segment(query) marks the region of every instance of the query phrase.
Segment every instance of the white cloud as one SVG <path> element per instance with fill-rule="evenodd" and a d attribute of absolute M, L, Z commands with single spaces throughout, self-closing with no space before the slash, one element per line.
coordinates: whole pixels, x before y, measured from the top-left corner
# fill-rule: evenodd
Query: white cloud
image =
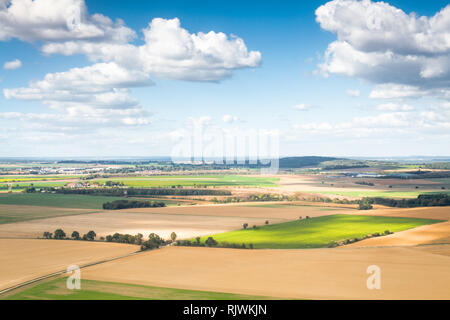
<path fill-rule="evenodd" d="M 385 104 L 381 104 L 377 106 L 378 111 L 379 110 L 386 111 L 410 111 L 414 110 L 414 107 L 411 106 L 406 104 L 387 103 L 386 103 Z"/>
<path fill-rule="evenodd" d="M 300 104 L 293 106 L 292 109 L 299 111 L 305 111 L 309 109 L 310 107 L 306 104 Z"/>
<path fill-rule="evenodd" d="M 144 31 L 145 44 L 141 46 L 136 46 L 129 44 L 106 44 L 81 41 L 72 41 L 48 44 L 43 47 L 43 51 L 48 54 L 58 53 L 67 55 L 84 54 L 94 61 L 114 62 L 120 65 L 137 69 L 162 78 L 193 81 L 219 81 L 232 75 L 232 71 L 238 69 L 256 67 L 261 64 L 261 54 L 257 51 L 249 51 L 241 38 L 234 36 L 229 37 L 223 33 L 211 31 L 207 33 L 190 33 L 180 26 L 179 18 L 169 19 L 155 18 Z"/>
<path fill-rule="evenodd" d="M 15 38 L 25 41 L 34 41 L 38 40 L 47 41 L 57 41 L 80 40 L 100 42 L 115 42 L 124 43 L 132 40 L 135 36 L 135 32 L 124 26 L 121 20 L 114 22 L 109 18 L 99 14 L 90 15 L 85 4 L 84 0 L 2 0 L 0 3 L 0 41 Z"/>
<path fill-rule="evenodd" d="M 18 69 L 22 67 L 22 63 L 21 60 L 17 59 L 10 61 L 4 63 L 3 68 L 6 70 L 13 70 Z"/>
<path fill-rule="evenodd" d="M 419 17 L 414 14 L 408 14 L 384 2 L 373 2 L 369 0 L 358 1 L 354 0 L 333 0 L 320 7 L 316 11 L 316 19 L 322 28 L 336 34 L 338 39 L 330 44 L 325 54 L 325 60 L 319 67 L 323 74 L 340 74 L 370 81 L 380 86 L 370 96 L 381 98 L 408 97 L 423 94 L 434 96 L 438 94 L 443 95 L 438 90 L 446 90 L 450 85 L 450 5 L 431 17 Z M 410 89 L 406 93 L 398 88 Z M 393 85 L 395 89 L 388 89 Z"/>
<path fill-rule="evenodd" d="M 348 96 L 353 97 L 360 97 L 360 91 L 358 90 L 347 90 L 346 92 Z"/>
<path fill-rule="evenodd" d="M 31 82 L 29 86 L 24 88 L 4 89 L 3 92 L 6 99 L 16 99 L 36 101 L 40 101 L 59 113 L 48 115 L 41 119 L 45 121 L 59 121 L 63 125 L 68 123 L 81 125 L 94 123 L 108 126 L 114 123 L 118 125 L 142 125 L 148 123 L 149 112 L 142 108 L 137 100 L 130 96 L 127 87 L 145 86 L 153 85 L 147 74 L 133 70 L 128 70 L 113 63 L 100 63 L 84 68 L 73 68 L 66 72 L 54 73 L 47 74 L 43 80 Z M 21 118 L 21 120 L 33 120 L 29 115 Z"/>

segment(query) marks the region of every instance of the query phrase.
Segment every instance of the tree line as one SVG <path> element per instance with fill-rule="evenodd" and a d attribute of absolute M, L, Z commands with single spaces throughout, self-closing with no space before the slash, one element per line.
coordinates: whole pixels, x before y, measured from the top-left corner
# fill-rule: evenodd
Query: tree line
<path fill-rule="evenodd" d="M 372 204 L 377 204 L 392 207 L 406 208 L 417 207 L 443 206 L 450 206 L 450 196 L 447 194 L 423 194 L 414 199 L 397 199 L 377 197 L 371 198 L 365 198 L 360 201 Z"/>
<path fill-rule="evenodd" d="M 254 247 L 252 243 L 251 243 L 247 245 L 245 243 L 239 244 L 233 243 L 229 243 L 224 241 L 220 243 L 216 241 L 213 237 L 209 237 L 203 242 L 202 242 L 200 237 L 196 237 L 195 240 L 177 240 L 174 244 L 178 246 L 197 247 L 212 247 L 223 248 L 246 249 L 254 249 Z"/>
<path fill-rule="evenodd" d="M 226 196 L 231 195 L 231 192 L 227 190 L 199 189 L 187 189 L 165 188 L 88 188 L 69 188 L 43 187 L 41 190 L 63 194 L 77 194 L 90 195 L 113 196 L 124 196 L 124 194 L 131 196 L 154 196 L 163 195 L 184 196 L 209 195 Z"/>
<path fill-rule="evenodd" d="M 94 241 L 96 237 L 97 236 L 95 232 L 93 231 L 92 230 L 82 236 L 79 235 L 81 234 L 77 231 L 73 231 L 70 237 L 67 236 L 65 232 L 61 229 L 57 229 L 52 233 L 47 231 L 43 233 L 43 237 L 46 239 L 68 240 L 79 240 L 90 241 Z"/>
<path fill-rule="evenodd" d="M 159 201 L 151 201 L 129 200 L 115 200 L 117 201 L 107 202 L 103 204 L 103 209 L 106 210 L 117 210 L 131 208 L 141 208 L 160 207 L 164 207 L 167 205 L 163 202 Z"/>

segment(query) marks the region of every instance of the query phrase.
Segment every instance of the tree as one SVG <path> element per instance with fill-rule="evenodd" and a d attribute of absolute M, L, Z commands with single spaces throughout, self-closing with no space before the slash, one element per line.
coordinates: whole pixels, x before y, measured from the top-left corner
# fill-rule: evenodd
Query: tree
<path fill-rule="evenodd" d="M 95 232 L 91 230 L 92 231 L 90 231 L 86 234 L 83 236 L 83 239 L 90 241 L 92 241 L 96 238 L 96 234 Z"/>
<path fill-rule="evenodd" d="M 140 245 L 142 244 L 143 240 L 143 235 L 140 233 L 138 233 L 135 237 L 135 244 Z"/>
<path fill-rule="evenodd" d="M 80 235 L 78 231 L 73 231 L 72 235 L 70 236 L 75 240 L 80 240 Z"/>
<path fill-rule="evenodd" d="M 244 223 L 243 226 L 244 229 L 247 229 L 248 227 L 248 223 Z"/>
<path fill-rule="evenodd" d="M 209 238 L 205 241 L 205 243 L 208 247 L 212 247 L 217 245 L 219 243 L 211 237 L 207 237 Z"/>
<path fill-rule="evenodd" d="M 66 236 L 65 232 L 61 229 L 57 229 L 56 231 L 55 229 L 54 235 L 54 239 L 64 239 Z"/>
<path fill-rule="evenodd" d="M 177 236 L 175 232 L 172 232 L 170 236 L 171 240 L 174 241 L 176 240 Z"/>
<path fill-rule="evenodd" d="M 373 207 L 369 200 L 370 199 L 365 198 L 363 199 L 359 202 L 359 210 L 369 210 L 373 209 Z"/>
<path fill-rule="evenodd" d="M 265 223 L 267 226 L 269 224 L 269 220 L 266 220 Z"/>
<path fill-rule="evenodd" d="M 47 239 L 51 239 L 52 237 L 52 233 L 50 232 L 44 232 L 43 235 L 43 237 Z"/>

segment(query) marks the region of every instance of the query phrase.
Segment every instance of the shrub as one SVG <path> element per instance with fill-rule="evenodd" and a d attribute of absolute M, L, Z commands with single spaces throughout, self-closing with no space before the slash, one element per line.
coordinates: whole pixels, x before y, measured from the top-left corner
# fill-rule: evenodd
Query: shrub
<path fill-rule="evenodd" d="M 50 232 L 44 232 L 43 235 L 44 238 L 48 239 L 52 239 L 52 233 Z"/>

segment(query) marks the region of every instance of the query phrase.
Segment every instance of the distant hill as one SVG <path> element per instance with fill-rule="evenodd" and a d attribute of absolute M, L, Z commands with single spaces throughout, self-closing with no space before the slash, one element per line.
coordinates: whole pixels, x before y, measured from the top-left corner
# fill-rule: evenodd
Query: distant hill
<path fill-rule="evenodd" d="M 304 156 L 302 157 L 291 157 L 281 158 L 279 162 L 279 167 L 282 168 L 299 168 L 311 166 L 316 166 L 323 162 L 327 161 L 342 160 L 341 158 L 328 157 L 312 156 Z"/>

